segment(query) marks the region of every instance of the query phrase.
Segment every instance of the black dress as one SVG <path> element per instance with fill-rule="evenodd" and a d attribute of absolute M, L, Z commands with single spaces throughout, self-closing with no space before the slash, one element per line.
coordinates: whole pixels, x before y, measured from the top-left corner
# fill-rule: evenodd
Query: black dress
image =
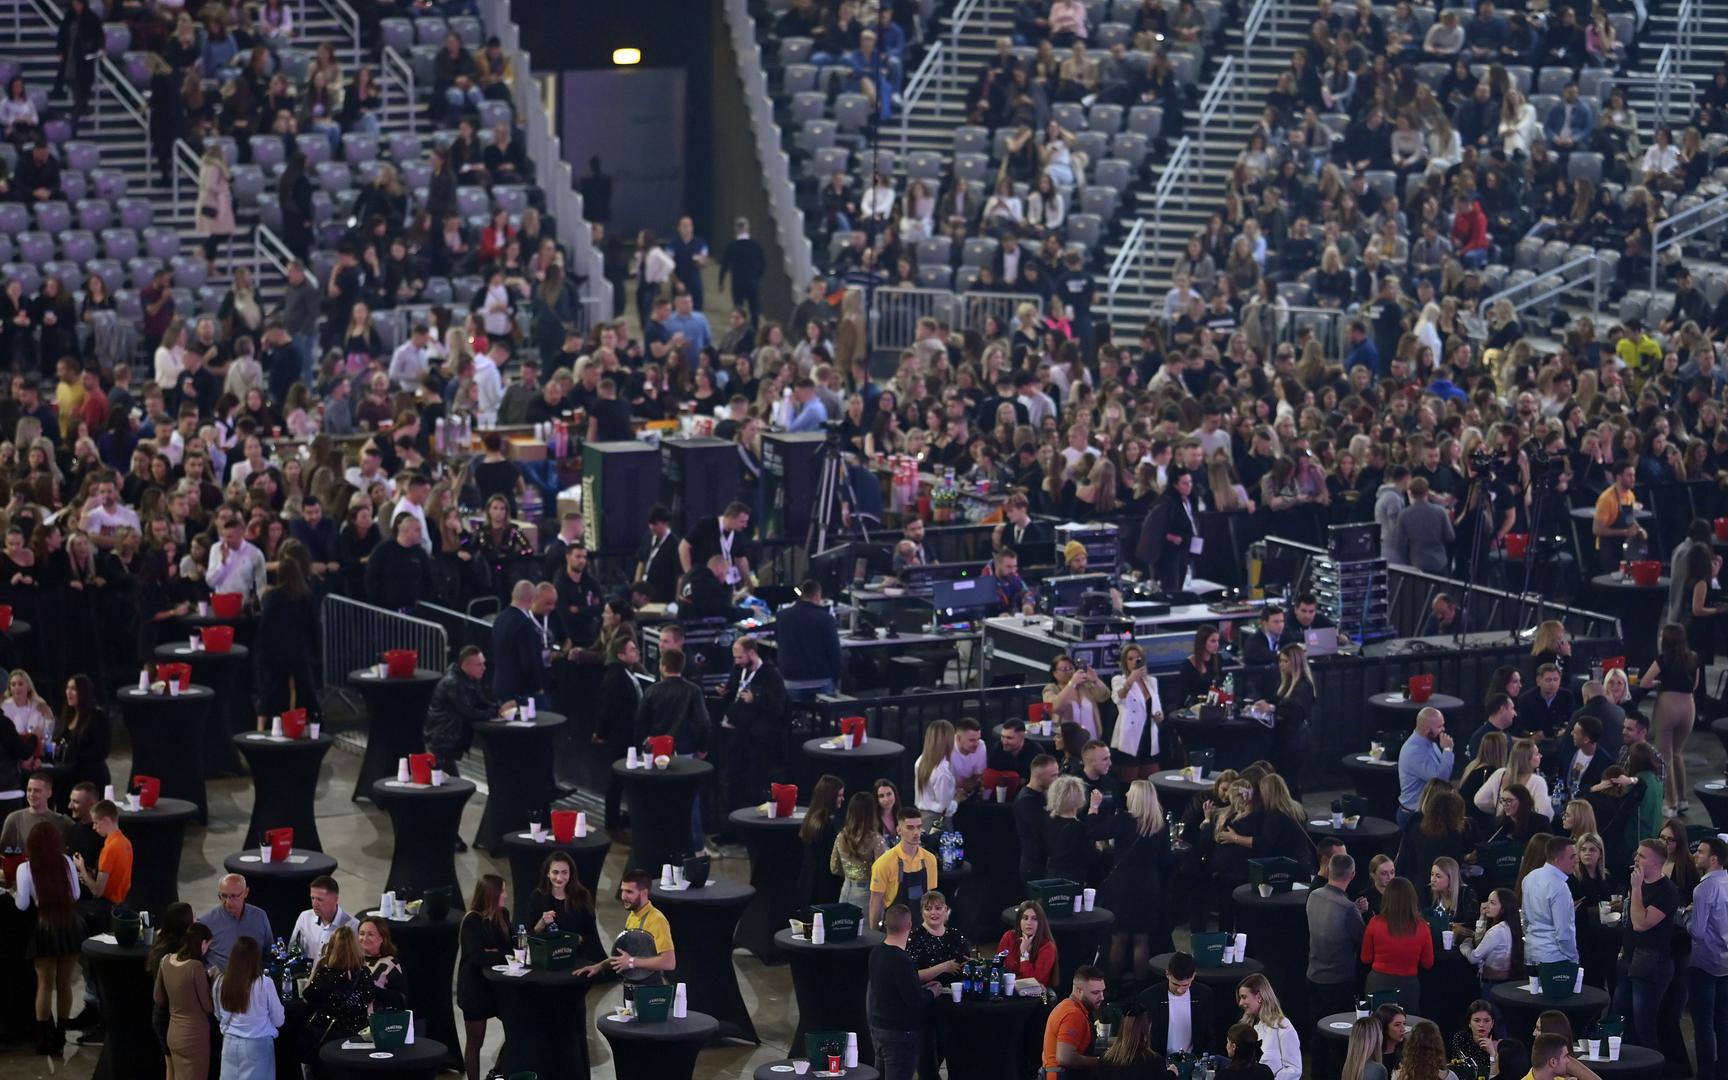
<path fill-rule="evenodd" d="M 312 652 L 319 635 L 319 602 L 310 592 L 298 598 L 288 595 L 282 588 L 272 587 L 264 593 L 253 649 L 256 679 L 258 715 L 276 716 L 290 707 L 291 690 L 294 706 L 307 710 L 309 720 L 321 719 L 312 666 Z"/>
<path fill-rule="evenodd" d="M 1095 882 L 1096 876 L 1092 871 L 1096 859 L 1094 841 L 1103 838 L 1109 823 L 1102 815 L 1090 814 L 1083 818 L 1046 817 L 1040 827 L 1040 846 L 1045 856 L 1044 877 L 1068 880 L 1084 884 Z"/>
<path fill-rule="evenodd" d="M 1103 883 L 1099 904 L 1116 914 L 1115 933 L 1161 935 L 1164 931 L 1163 906 L 1161 898 L 1162 868 L 1169 853 L 1169 833 L 1163 827 L 1148 835 L 1140 834 L 1138 821 L 1132 814 L 1118 813 L 1111 816 L 1109 830 L 1114 849 L 1114 863 Z"/>
<path fill-rule="evenodd" d="M 837 901 L 843 878 L 830 872 L 830 857 L 841 824 L 839 812 L 831 812 L 816 835 L 808 842 L 801 842 L 802 858 L 796 894 L 796 907 Z"/>
<path fill-rule="evenodd" d="M 946 927 L 942 936 L 938 938 L 927 931 L 921 922 L 913 928 L 906 947 L 916 969 L 921 970 L 937 966 L 949 960 L 966 960 L 970 953 L 970 946 L 962 933 L 951 925 Z M 943 982 L 953 982 L 953 975 L 943 977 Z"/>
<path fill-rule="evenodd" d="M 505 927 L 511 923 L 507 909 L 503 914 L 503 925 L 470 912 L 464 916 L 460 926 L 460 961 L 457 973 L 456 999 L 466 1021 L 478 1021 L 492 1018 L 498 1015 L 494 992 L 482 973 L 488 968 L 505 962 L 509 946 L 509 935 Z"/>
<path fill-rule="evenodd" d="M 371 1009 L 378 997 L 378 989 L 366 967 L 344 970 L 321 967 L 314 974 L 303 997 L 314 1011 L 305 1028 L 302 1061 L 309 1064 L 317 1062 L 319 1049 L 327 1042 L 339 1041 L 356 1034 L 367 1025 Z M 314 1064 L 314 1075 L 324 1075 L 320 1067 Z"/>
<path fill-rule="evenodd" d="M 1222 681 L 1222 664 L 1219 658 L 1214 656 L 1208 668 L 1204 670 L 1196 667 L 1191 656 L 1184 659 L 1178 670 L 1176 703 L 1180 706 L 1185 706 L 1197 699 L 1204 698 L 1211 689 Z"/>
<path fill-rule="evenodd" d="M 68 774 L 59 782 L 68 790 L 77 783 L 90 782 L 100 790 L 111 782 L 111 774 L 107 760 L 111 750 L 111 722 L 104 709 L 95 707 L 77 723 L 77 727 L 62 738 L 57 745 L 59 763 L 69 769 Z"/>
<path fill-rule="evenodd" d="M 554 922 L 558 931 L 578 934 L 577 953 L 586 964 L 598 963 L 606 959 L 607 951 L 601 940 L 593 904 L 582 906 L 569 896 L 561 900 L 535 889 L 530 895 L 526 906 L 522 908 L 525 925 L 537 925 L 542 915 L 549 911 L 554 913 Z"/>

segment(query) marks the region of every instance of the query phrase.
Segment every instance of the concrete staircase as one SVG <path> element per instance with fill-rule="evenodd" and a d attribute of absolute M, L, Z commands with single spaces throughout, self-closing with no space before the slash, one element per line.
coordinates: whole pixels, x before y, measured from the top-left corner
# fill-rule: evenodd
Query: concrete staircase
<path fill-rule="evenodd" d="M 964 0 L 937 22 L 937 35 L 926 51 L 929 58 L 928 80 L 915 100 L 908 100 L 898 117 L 883 126 L 881 144 L 898 152 L 903 163 L 905 154 L 922 151 L 952 154 L 955 128 L 966 125 L 966 96 L 980 69 L 996 52 L 996 39 L 1013 36 L 1012 0 Z M 909 66 L 906 76 L 908 90 L 912 87 L 918 64 Z"/>

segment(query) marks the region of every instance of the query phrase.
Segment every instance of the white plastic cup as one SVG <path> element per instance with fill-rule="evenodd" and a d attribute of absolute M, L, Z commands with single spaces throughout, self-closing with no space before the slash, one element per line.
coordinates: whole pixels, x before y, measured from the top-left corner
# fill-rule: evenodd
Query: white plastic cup
<path fill-rule="evenodd" d="M 1597 904 L 1599 918 L 1605 923 L 1612 911 L 1612 905 L 1610 901 L 1602 901 Z"/>
<path fill-rule="evenodd" d="M 201 638 L 199 634 L 195 633 L 189 636 L 188 645 L 189 650 L 194 652 L 199 651 L 201 644 Z"/>
<path fill-rule="evenodd" d="M 1343 828 L 1343 816 L 1342 812 L 1333 812 L 1330 818 L 1331 822 L 1331 826 L 1334 830 Z"/>
<path fill-rule="evenodd" d="M 795 1074 L 801 1076 L 807 1074 L 811 1063 L 805 1059 L 796 1059 L 792 1063 Z"/>
<path fill-rule="evenodd" d="M 636 747 L 632 746 L 627 749 L 626 767 L 633 769 L 639 767 L 639 755 Z"/>
<path fill-rule="evenodd" d="M 1093 911 L 1095 907 L 1096 897 L 1096 888 L 1087 887 L 1083 891 L 1083 910 L 1089 912 Z"/>
<path fill-rule="evenodd" d="M 139 795 L 135 793 L 129 793 L 127 797 L 128 807 L 131 812 L 138 812 L 141 810 L 141 800 Z"/>
<path fill-rule="evenodd" d="M 1272 895 L 1273 889 L 1272 885 L 1268 884 L 1261 884 L 1256 887 L 1261 898 L 1268 898 Z"/>
<path fill-rule="evenodd" d="M 321 737 L 321 723 L 314 721 L 309 723 L 307 729 L 309 738 L 315 740 Z"/>
<path fill-rule="evenodd" d="M 180 694 L 180 686 L 178 678 L 171 678 L 166 681 L 169 696 L 177 698 Z"/>
<path fill-rule="evenodd" d="M 1444 949 L 1449 951 L 1454 948 L 1455 940 L 1455 932 L 1449 929 L 1442 932 L 1443 944 Z"/>
<path fill-rule="evenodd" d="M 197 606 L 198 613 L 200 617 L 208 617 L 210 609 L 209 603 L 205 601 L 200 601 Z"/>
<path fill-rule="evenodd" d="M 1235 951 L 1238 961 L 1244 960 L 1246 956 L 1247 935 L 1244 933 L 1239 933 L 1235 935 Z"/>
<path fill-rule="evenodd" d="M 1609 1056 L 1608 1060 L 1613 1061 L 1618 1061 L 1621 1054 L 1622 1040 L 1622 1036 L 1610 1036 L 1608 1039 L 1608 1050 Z"/>
<path fill-rule="evenodd" d="M 585 838 L 589 832 L 589 825 L 584 811 L 578 811 L 575 829 L 575 836 L 578 838 Z"/>
<path fill-rule="evenodd" d="M 673 883 L 675 887 L 683 888 L 685 882 L 683 872 L 680 864 L 672 864 Z"/>
<path fill-rule="evenodd" d="M 104 799 L 111 802 L 115 800 L 116 796 L 116 788 L 111 784 L 104 786 Z"/>
<path fill-rule="evenodd" d="M 956 1003 L 961 1002 L 963 994 L 963 985 L 960 983 L 955 983 L 950 985 L 951 1000 Z"/>
<path fill-rule="evenodd" d="M 1005 803 L 1007 800 L 1007 793 L 1008 789 L 1006 783 L 995 787 L 996 801 L 999 803 Z"/>
<path fill-rule="evenodd" d="M 1194 773 L 1195 781 L 1198 782 L 1204 781 L 1206 772 L 1205 766 L 1194 766 Z"/>
<path fill-rule="evenodd" d="M 411 772 L 408 757 L 400 757 L 397 772 L 397 779 L 399 783 L 408 783 L 411 779 Z"/>
<path fill-rule="evenodd" d="M 387 665 L 381 662 L 374 665 L 373 673 L 376 678 L 382 679 L 387 676 Z"/>
<path fill-rule="evenodd" d="M 1535 975 L 1531 975 L 1527 985 L 1527 991 L 1532 994 L 1536 994 L 1540 992 L 1540 983 L 1539 976 Z"/>
<path fill-rule="evenodd" d="M 271 845 L 267 844 L 261 844 L 259 849 L 261 862 L 267 864 L 272 862 L 272 852 Z"/>
<path fill-rule="evenodd" d="M 1003 990 L 1006 995 L 1013 995 L 1018 975 L 1012 972 L 1003 972 Z"/>
<path fill-rule="evenodd" d="M 777 800 L 771 797 L 766 804 L 766 816 L 771 819 L 778 817 Z"/>
<path fill-rule="evenodd" d="M 379 908 L 379 913 L 386 918 L 393 914 L 394 908 L 394 895 L 391 891 L 386 891 L 381 894 Z"/>
<path fill-rule="evenodd" d="M 441 770 L 434 768 L 430 774 L 431 786 L 436 787 L 442 786 L 445 782 L 445 773 Z"/>
<path fill-rule="evenodd" d="M 1587 1039 L 1588 1053 L 1590 1059 L 1597 1060 L 1601 1059 L 1602 1047 L 1602 1040 L 1598 1038 Z"/>
<path fill-rule="evenodd" d="M 281 716 L 276 716 L 272 718 L 270 732 L 271 736 L 279 738 L 283 736 L 283 724 Z"/>
<path fill-rule="evenodd" d="M 544 834 L 544 826 L 539 821 L 530 821 L 530 831 L 532 839 L 537 842 L 542 841 Z"/>
<path fill-rule="evenodd" d="M 1077 894 L 1073 897 L 1072 904 L 1072 911 L 1077 914 L 1082 912 L 1084 902 L 1082 894 Z"/>
<path fill-rule="evenodd" d="M 661 885 L 664 887 L 670 887 L 673 883 L 673 867 L 671 863 L 666 863 L 662 865 L 661 878 Z"/>
<path fill-rule="evenodd" d="M 1226 943 L 1223 947 L 1220 958 L 1222 964 L 1226 965 L 1230 965 L 1236 962 L 1236 960 L 1233 943 Z"/>

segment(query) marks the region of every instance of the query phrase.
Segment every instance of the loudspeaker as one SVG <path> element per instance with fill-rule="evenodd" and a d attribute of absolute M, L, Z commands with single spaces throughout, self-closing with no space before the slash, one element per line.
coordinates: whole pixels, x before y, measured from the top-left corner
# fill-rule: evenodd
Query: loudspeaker
<path fill-rule="evenodd" d="M 655 448 L 640 441 L 587 443 L 583 449 L 583 507 L 590 549 L 606 553 L 633 552 L 646 526 L 648 512 L 660 498 L 660 457 Z"/>
<path fill-rule="evenodd" d="M 762 436 L 764 480 L 767 486 L 765 503 L 768 508 L 769 528 L 756 530 L 758 535 L 765 536 L 771 533 L 801 541 L 808 530 L 816 498 L 818 478 L 817 455 L 827 437 L 823 432 L 808 433 L 769 433 Z"/>
<path fill-rule="evenodd" d="M 688 535 L 691 526 L 705 518 L 718 517 L 737 496 L 741 466 L 737 447 L 729 441 L 711 437 L 693 437 L 663 440 L 660 445 L 663 501 L 671 511 L 674 527 L 680 535 Z"/>

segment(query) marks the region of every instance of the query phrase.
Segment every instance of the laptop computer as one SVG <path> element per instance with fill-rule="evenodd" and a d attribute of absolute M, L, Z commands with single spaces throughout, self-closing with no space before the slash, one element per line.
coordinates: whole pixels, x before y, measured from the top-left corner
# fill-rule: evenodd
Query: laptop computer
<path fill-rule="evenodd" d="M 1304 644 L 1309 659 L 1337 654 L 1339 650 L 1338 631 L 1334 628 L 1323 628 L 1321 629 L 1311 629 L 1304 631 Z"/>

